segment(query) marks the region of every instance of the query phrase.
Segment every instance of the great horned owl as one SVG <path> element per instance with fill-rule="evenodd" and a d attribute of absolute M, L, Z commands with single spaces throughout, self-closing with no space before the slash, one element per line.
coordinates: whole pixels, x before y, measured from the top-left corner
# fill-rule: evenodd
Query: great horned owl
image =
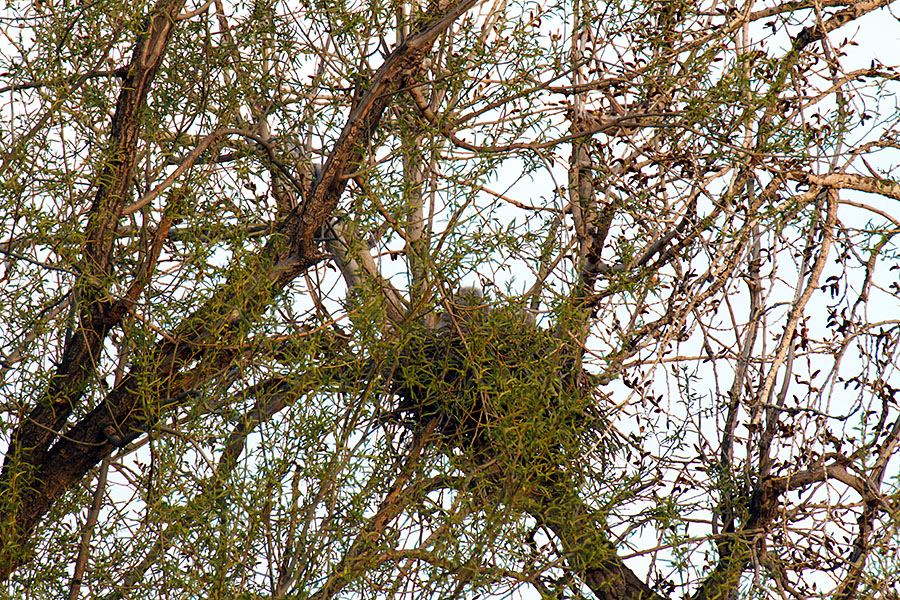
<path fill-rule="evenodd" d="M 446 310 L 438 318 L 435 329 L 439 331 L 455 332 L 463 328 L 467 328 L 482 319 L 487 317 L 495 309 L 484 297 L 482 290 L 476 286 L 463 286 L 456 292 L 445 306 Z M 529 326 L 534 326 L 536 322 L 534 314 L 526 310 L 519 310 L 518 313 L 523 324 Z"/>

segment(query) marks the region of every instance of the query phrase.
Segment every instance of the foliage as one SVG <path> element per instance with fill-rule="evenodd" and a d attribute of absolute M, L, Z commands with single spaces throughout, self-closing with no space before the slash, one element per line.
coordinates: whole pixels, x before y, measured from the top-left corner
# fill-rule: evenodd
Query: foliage
<path fill-rule="evenodd" d="M 582 598 L 602 600 L 897 597 L 900 508 L 898 342 L 898 152 L 897 69 L 878 60 L 896 3 L 885 0 L 768 2 L 433 0 L 426 2 L 73 2 L 7 2 L 0 55 L 5 122 L 0 149 L 0 436 L 5 459 L 0 480 L 0 569 L 5 597 L 136 598 Z"/>

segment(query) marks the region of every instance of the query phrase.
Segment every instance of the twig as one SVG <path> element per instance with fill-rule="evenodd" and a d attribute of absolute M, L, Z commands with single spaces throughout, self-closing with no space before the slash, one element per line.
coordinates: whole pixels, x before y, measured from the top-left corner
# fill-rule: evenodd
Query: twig
<path fill-rule="evenodd" d="M 109 463 L 109 456 L 106 456 L 102 461 L 98 475 L 97 485 L 82 533 L 78 554 L 68 596 L 69 600 L 78 600 L 80 590 L 90 553 L 90 543 L 97 521 L 106 485 Z"/>

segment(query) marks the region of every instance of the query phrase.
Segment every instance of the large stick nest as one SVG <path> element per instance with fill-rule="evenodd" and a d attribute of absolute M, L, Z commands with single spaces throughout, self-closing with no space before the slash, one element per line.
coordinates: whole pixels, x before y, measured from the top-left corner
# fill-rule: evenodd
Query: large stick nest
<path fill-rule="evenodd" d="M 457 297 L 457 301 L 437 319 L 435 327 L 415 330 L 401 347 L 390 375 L 390 389 L 396 402 L 392 417 L 420 426 L 436 418 L 445 443 L 478 463 L 499 462 L 505 474 L 528 475 L 580 461 L 588 449 L 597 450 L 602 444 L 596 443 L 609 429 L 598 407 L 601 396 L 587 372 L 573 366 L 575 354 L 570 346 L 534 323 L 534 319 L 520 308 L 490 306 L 479 296 Z"/>

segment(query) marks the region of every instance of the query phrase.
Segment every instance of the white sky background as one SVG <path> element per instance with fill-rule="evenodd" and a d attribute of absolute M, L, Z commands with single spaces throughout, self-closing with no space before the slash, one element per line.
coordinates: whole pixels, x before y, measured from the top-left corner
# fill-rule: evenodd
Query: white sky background
<path fill-rule="evenodd" d="M 831 37 L 836 40 L 848 37 L 860 40 L 860 45 L 850 49 L 841 62 L 846 70 L 868 67 L 874 58 L 889 66 L 896 62 L 897 22 L 884 11 L 879 11 L 833 33 Z M 563 145 L 555 153 L 561 160 L 543 175 L 522 177 L 514 159 L 500 169 L 487 185 L 491 189 L 525 204 L 545 207 L 555 197 L 553 190 L 567 180 L 567 148 Z M 482 276 L 496 285 L 494 293 L 522 293 L 532 285 L 534 275 L 525 266 L 498 258 L 497 270 L 479 271 L 480 278 L 473 275 L 463 280 L 466 285 L 479 284 Z M 605 388 L 623 409 L 616 427 L 625 432 L 638 432 L 642 426 L 634 407 L 628 405 L 635 399 L 634 392 L 617 382 Z M 717 387 L 724 392 L 732 384 L 727 373 L 714 374 L 709 367 L 698 366 L 696 385 L 703 401 L 712 402 L 709 392 Z M 897 300 L 890 293 L 875 290 L 871 307 L 882 312 L 876 320 L 900 319 Z M 751 37 L 767 38 L 765 46 L 770 56 L 782 55 L 788 39 L 783 28 L 773 37 L 757 23 Z M 827 297 L 817 293 L 807 306 L 809 328 L 815 329 L 823 327 Z M 843 191 L 842 196 L 872 205 L 890 214 L 897 211 L 894 201 L 857 192 Z M 845 227 L 861 227 L 874 218 L 871 212 L 845 207 L 841 207 L 840 218 Z M 674 379 L 655 379 L 654 389 L 669 400 L 668 408 L 677 414 L 679 407 L 670 403 L 681 394 Z M 383 270 L 403 290 L 408 282 L 402 264 L 382 259 Z M 631 532 L 630 539 L 637 548 L 654 547 L 660 541 L 651 537 L 655 532 Z M 840 415 L 849 411 L 858 398 L 848 392 L 837 399 L 846 406 L 827 406 L 828 413 Z M 885 177 L 894 174 L 896 157 L 885 151 L 873 166 L 884 170 Z M 701 355 L 699 335 L 678 346 L 678 355 Z M 728 298 L 736 312 L 745 314 L 747 304 L 743 289 L 738 289 Z M 722 423 L 709 419 L 700 427 L 707 440 L 716 440 Z M 769 316 L 772 335 L 780 334 L 787 306 Z M 627 563 L 641 575 L 649 568 L 649 557 L 639 555 Z M 896 111 L 894 97 L 884 97 L 874 111 Z M 834 495 L 828 483 L 810 497 L 810 501 L 822 500 Z M 522 219 L 522 211 L 502 203 L 495 215 L 507 214 Z M 772 292 L 788 302 L 795 291 L 792 284 Z M 852 347 L 842 366 L 842 373 L 859 366 L 852 356 Z M 884 286 L 891 280 L 892 274 L 883 263 L 879 268 Z M 839 437 L 854 426 L 853 420 L 847 420 L 835 432 Z M 889 480 L 898 474 L 896 460 L 885 479 Z M 616 533 L 624 533 L 628 520 L 613 528 Z M 701 554 L 711 546 L 699 542 L 696 547 Z M 843 484 L 835 484 L 835 488 L 846 498 Z M 820 279 L 820 284 L 834 272 L 826 270 Z M 779 271 L 790 271 L 788 263 L 780 263 Z M 697 534 L 702 536 L 709 528 L 697 526 Z M 803 434 L 791 443 L 804 444 Z M 486 193 L 485 204 L 495 201 Z M 820 367 L 809 364 L 810 374 Z M 683 449 L 690 452 L 691 444 L 685 442 Z M 802 370 L 799 358 L 794 372 Z M 403 246 L 398 241 L 392 248 L 398 250 Z M 662 449 L 647 447 L 652 454 Z M 654 371 L 651 376 L 659 377 L 662 371 Z M 677 569 L 667 575 L 677 578 Z M 796 280 L 784 275 L 789 284 Z M 692 536 L 694 532 L 690 527 L 685 533 Z M 655 558 L 665 558 L 665 551 Z M 800 27 L 790 31 L 794 36 Z M 623 322 L 628 315 L 621 315 Z"/>
<path fill-rule="evenodd" d="M 868 68 L 873 60 L 889 66 L 898 63 L 899 22 L 885 9 L 866 16 L 829 35 L 836 42 L 849 37 L 860 44 L 850 48 L 840 61 L 845 71 Z M 518 177 L 514 166 L 500 171 L 494 189 L 525 204 L 546 205 L 547 191 L 554 189 L 549 174 L 545 180 Z M 871 321 L 897 321 L 900 317 L 900 302 L 887 286 L 897 279 L 897 272 L 888 270 L 890 262 L 882 258 L 877 267 L 876 281 L 883 288 L 872 290 L 868 316 Z M 634 392 L 617 381 L 605 388 L 623 410 L 616 424 L 620 431 L 635 433 L 643 429 L 640 408 L 628 405 L 637 399 Z M 707 394 L 716 389 L 725 392 L 732 383 L 728 373 L 713 373 L 710 367 L 698 364 L 696 386 L 703 402 L 715 401 Z M 770 56 L 782 56 L 790 42 L 783 27 L 773 37 L 761 22 L 751 26 L 751 39 L 765 39 L 764 47 Z M 900 214 L 895 200 L 845 189 L 840 197 L 864 203 L 894 215 Z M 825 501 L 833 504 L 840 498 L 858 498 L 854 491 L 847 494 L 844 484 L 832 482 L 818 487 L 807 497 L 809 502 Z M 838 215 L 844 227 L 863 228 L 869 222 L 878 222 L 882 219 L 868 211 L 842 205 Z M 667 397 L 667 408 L 677 415 L 681 408 L 670 401 L 682 395 L 674 378 L 659 379 L 662 369 L 651 372 L 651 381 L 655 377 L 653 389 Z M 637 549 L 638 557 L 627 562 L 641 576 L 649 567 L 650 556 L 640 557 L 640 549 L 654 547 L 660 541 L 652 538 L 654 531 L 629 537 Z M 828 297 L 818 293 L 813 295 L 805 312 L 811 330 L 823 331 Z M 897 151 L 889 150 L 868 162 L 886 177 L 896 178 L 898 159 Z M 833 415 L 847 414 L 860 399 L 850 388 L 822 409 Z M 877 116 L 870 123 L 877 129 L 880 116 L 891 117 L 897 110 L 897 96 L 887 95 L 867 108 Z M 487 275 L 491 279 L 500 276 L 520 291 L 525 291 L 531 284 L 530 274 L 523 271 L 508 274 L 498 271 Z M 678 345 L 677 355 L 704 357 L 697 331 L 686 343 Z M 728 298 L 737 314 L 746 314 L 747 300 L 744 288 L 735 290 Z M 840 373 L 845 376 L 858 370 L 859 362 L 853 356 L 855 348 L 851 345 L 842 363 Z M 716 440 L 724 423 L 709 419 L 700 427 L 707 440 Z M 769 335 L 780 335 L 788 305 L 780 312 L 769 316 Z M 557 182 L 566 182 L 567 150 L 561 146 L 556 153 L 564 159 L 553 170 Z M 837 437 L 851 436 L 856 422 L 853 418 L 831 425 Z M 796 278 L 785 275 L 786 284 L 772 292 L 790 302 Z M 885 477 L 886 482 L 894 481 L 900 471 L 898 461 L 894 458 Z M 790 458 L 792 445 L 805 443 L 801 433 L 780 453 L 783 458 Z M 862 272 L 851 273 L 851 287 L 858 293 Z M 699 525 L 696 534 L 690 526 L 684 531 L 688 535 L 703 535 L 708 532 L 708 526 Z M 820 278 L 820 285 L 840 270 L 828 267 Z M 711 549 L 708 543 L 697 543 L 698 561 L 702 561 L 702 552 Z M 624 533 L 628 525 L 627 517 L 613 529 L 618 534 Z M 680 448 L 690 460 L 691 442 L 686 440 Z M 781 273 L 790 270 L 790 263 L 782 261 L 778 266 Z M 677 568 L 670 572 L 662 571 L 675 581 L 680 573 Z M 809 364 L 809 375 L 824 367 L 819 364 Z M 799 356 L 794 366 L 794 373 L 803 371 Z M 826 590 L 831 583 L 823 573 L 821 582 Z M 859 132 L 872 139 L 872 132 L 862 128 Z M 822 381 L 827 372 L 826 368 L 813 382 Z M 651 446 L 644 448 L 653 454 L 662 450 Z M 789 32 L 795 36 L 801 27 L 793 27 Z M 652 445 L 653 437 L 649 435 L 644 441 Z M 739 443 L 736 450 L 738 460 L 742 449 Z M 897 385 L 897 372 L 893 371 L 893 383 Z M 702 445 L 702 440 L 692 437 L 692 441 Z M 517 210 L 509 208 L 510 213 L 521 215 Z M 654 556 L 665 559 L 667 552 Z M 620 319 L 625 322 L 628 315 L 622 314 Z M 791 386 L 788 398 L 797 387 Z M 779 377 L 775 390 L 782 384 Z M 841 532 L 831 531 L 837 538 Z M 701 513 L 694 518 L 705 518 Z"/>
<path fill-rule="evenodd" d="M 883 9 L 831 34 L 833 38 L 852 37 L 857 29 L 860 43 L 842 61 L 846 69 L 868 67 L 873 57 L 888 65 L 898 63 L 897 49 L 900 31 L 897 21 Z M 513 163 L 498 172 L 496 179 L 486 186 L 526 204 L 545 205 L 553 196 L 553 190 L 567 179 L 565 162 L 554 165 L 552 178 L 548 172 L 544 179 L 520 178 Z M 515 268 L 507 272 L 479 273 L 495 280 L 500 290 L 506 291 L 505 284 L 509 283 L 512 291 L 522 292 L 533 283 L 533 275 L 524 269 Z M 626 432 L 640 427 L 634 418 L 634 408 L 628 406 L 632 392 L 617 383 L 607 387 L 617 402 L 623 405 L 622 419 L 616 425 Z M 881 298 L 872 302 L 872 310 L 879 310 L 879 315 L 869 315 L 871 320 L 900 319 L 897 299 L 886 292 L 881 292 Z M 861 227 L 874 216 L 869 213 L 842 207 L 839 214 L 845 226 Z M 896 202 L 859 193 L 860 200 L 882 209 L 889 214 L 898 214 Z M 812 317 L 811 326 L 816 326 L 815 319 L 825 314 L 821 308 L 825 297 L 817 293 L 809 303 L 807 313 Z M 871 162 L 877 168 L 884 169 L 886 176 L 896 176 L 897 156 L 884 153 L 883 162 Z M 657 391 L 663 393 L 670 399 L 678 397 L 679 392 L 675 382 L 659 379 L 654 384 Z M 701 368 L 698 372 L 698 389 L 713 389 L 713 374 Z M 770 54 L 783 52 L 784 36 L 780 31 L 778 36 L 767 43 Z M 679 353 L 685 355 L 696 353 L 696 336 L 679 347 Z M 879 273 L 885 286 L 896 278 L 896 271 L 890 273 L 884 265 L 879 265 Z M 739 291 L 731 299 L 736 311 L 746 313 L 745 300 Z M 627 563 L 640 574 L 648 568 L 647 559 L 637 558 Z M 719 423 L 709 422 L 702 427 L 710 439 L 715 439 Z M 880 111 L 896 111 L 895 98 L 885 98 L 879 107 Z M 392 267 L 401 268 L 400 264 L 384 258 L 381 262 L 385 274 L 390 276 Z M 200 466 L 214 459 L 185 456 L 185 463 Z M 651 547 L 656 541 L 640 535 L 633 540 L 639 547 Z M 773 334 L 780 334 L 779 315 L 772 315 Z M 719 387 L 726 390 L 731 383 L 727 376 L 720 373 Z M 397 273 L 394 278 L 400 288 L 406 288 L 405 274 Z M 794 290 L 786 285 L 782 292 L 788 302 Z M 133 461 L 144 461 L 147 457 L 139 452 L 132 455 Z M 14 103 L 7 106 L 11 116 L 19 113 Z M 854 366 L 849 355 L 845 360 L 845 369 Z M 560 148 L 556 154 L 566 159 L 566 148 Z M 855 193 L 843 191 L 841 197 L 854 198 Z M 890 475 L 896 476 L 898 466 L 894 461 Z M 0 241 L 6 240 L 6 232 L 0 229 Z M 464 283 L 476 283 L 474 275 L 469 279 L 464 279 Z M 7 353 L 9 340 L 4 340 L 3 352 Z M 509 212 L 521 215 L 521 210 L 509 208 Z M 484 195 L 485 202 L 493 202 L 489 195 Z M 831 406 L 830 411 L 840 412 L 839 408 Z M 829 276 L 827 271 L 821 278 L 823 282 Z M 224 263 L 224 256 L 215 257 Z M 111 472 L 112 484 L 117 481 Z M 336 314 L 342 311 L 334 306 Z M 822 494 L 830 493 L 823 488 Z M 0 221 L 6 227 L 6 221 Z"/>

